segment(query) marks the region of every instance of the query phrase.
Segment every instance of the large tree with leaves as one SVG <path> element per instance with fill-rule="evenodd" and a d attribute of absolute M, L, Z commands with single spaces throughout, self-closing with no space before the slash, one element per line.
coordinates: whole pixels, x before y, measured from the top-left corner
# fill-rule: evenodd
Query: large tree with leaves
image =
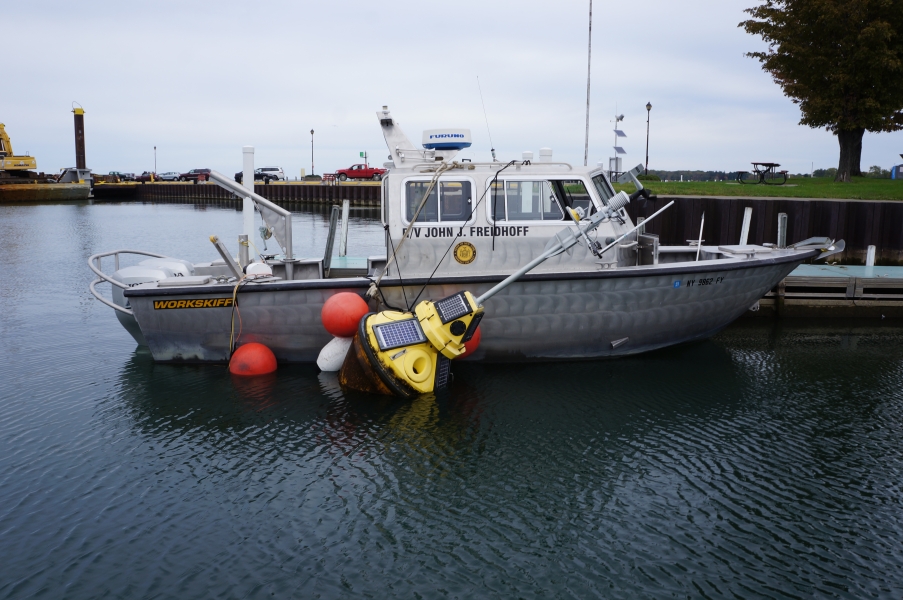
<path fill-rule="evenodd" d="M 761 5 L 745 10 L 752 18 L 739 24 L 750 34 L 761 36 L 768 44 L 768 51 L 747 53 L 749 57 L 758 59 L 793 102 L 799 105 L 802 115 L 800 123 L 812 127 L 825 127 L 837 136 L 840 152 L 836 181 L 849 182 L 851 176 L 860 175 L 862 140 L 865 131 L 884 132 L 903 130 L 903 0 L 765 0 Z"/>

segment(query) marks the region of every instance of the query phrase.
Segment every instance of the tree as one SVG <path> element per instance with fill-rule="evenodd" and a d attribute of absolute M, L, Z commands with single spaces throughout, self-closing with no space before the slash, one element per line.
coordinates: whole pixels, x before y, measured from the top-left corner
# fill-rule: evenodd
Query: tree
<path fill-rule="evenodd" d="M 868 172 L 867 177 L 885 179 L 890 178 L 891 174 L 890 171 L 879 166 L 874 165 L 869 168 Z"/>
<path fill-rule="evenodd" d="M 903 0 L 765 0 L 761 5 L 745 10 L 753 18 L 738 24 L 751 34 L 761 36 L 768 44 L 767 52 L 749 52 L 746 56 L 757 59 L 795 104 L 799 105 L 802 115 L 800 123 L 812 127 L 825 127 L 837 136 L 840 152 L 836 181 L 849 182 L 851 176 L 860 176 L 863 132 L 888 132 L 903 129 Z"/>

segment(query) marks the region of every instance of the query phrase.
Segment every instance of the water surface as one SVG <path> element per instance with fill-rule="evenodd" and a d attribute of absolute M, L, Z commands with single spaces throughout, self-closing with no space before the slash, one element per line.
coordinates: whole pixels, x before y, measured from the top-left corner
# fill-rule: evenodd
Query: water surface
<path fill-rule="evenodd" d="M 324 598 L 903 597 L 903 326 L 888 322 L 744 321 L 711 340 L 626 359 L 542 365 L 457 365 L 450 391 L 411 402 L 344 394 L 334 378 L 310 366 L 282 366 L 271 379 L 234 381 L 223 366 L 158 365 L 136 347 L 109 309 L 89 296 L 86 258 L 93 253 L 125 246 L 199 260 L 216 258 L 207 236 L 232 239 L 240 227 L 241 215 L 226 204 L 131 204 L 0 206 L 0 598 L 207 598 L 320 597 Z M 383 247 L 378 214 L 354 211 L 349 254 L 374 255 Z M 322 253 L 327 225 L 325 210 L 295 214 L 295 241 L 309 257 Z"/>

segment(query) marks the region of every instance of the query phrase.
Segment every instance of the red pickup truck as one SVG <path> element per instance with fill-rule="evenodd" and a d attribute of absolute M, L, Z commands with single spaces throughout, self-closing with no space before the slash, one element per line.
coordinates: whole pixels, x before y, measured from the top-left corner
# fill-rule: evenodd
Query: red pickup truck
<path fill-rule="evenodd" d="M 341 181 L 345 181 L 348 179 L 371 179 L 375 181 L 381 180 L 382 176 L 386 171 L 385 169 L 370 167 L 365 164 L 357 164 L 345 169 L 337 170 L 335 176 Z"/>

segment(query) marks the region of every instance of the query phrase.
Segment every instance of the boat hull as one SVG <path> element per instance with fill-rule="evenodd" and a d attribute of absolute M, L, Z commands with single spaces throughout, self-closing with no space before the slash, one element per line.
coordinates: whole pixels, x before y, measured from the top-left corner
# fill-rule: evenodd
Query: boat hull
<path fill-rule="evenodd" d="M 87 201 L 91 191 L 90 184 L 66 183 L 32 184 L 26 183 L 17 183 L 15 184 L 0 184 L 0 203 L 31 202 L 62 201 Z"/>
<path fill-rule="evenodd" d="M 806 252 L 778 258 L 741 261 L 714 261 L 580 273 L 527 275 L 485 303 L 481 345 L 468 359 L 495 362 L 583 359 L 629 355 L 710 336 L 738 318 L 804 260 L 816 253 Z M 200 288 L 130 289 L 125 294 L 155 360 L 163 362 L 225 362 L 229 358 L 232 285 L 217 285 Z M 271 348 L 280 362 L 312 363 L 332 336 L 321 325 L 320 312 L 325 301 L 335 293 L 351 291 L 363 294 L 369 286 L 367 279 L 295 281 L 241 287 L 234 319 L 238 343 L 259 342 Z M 466 289 L 479 296 L 500 280 L 500 275 L 474 278 L 435 278 L 419 298 L 441 298 Z M 387 304 L 402 308 L 420 292 L 424 282 L 383 280 L 382 291 Z"/>

